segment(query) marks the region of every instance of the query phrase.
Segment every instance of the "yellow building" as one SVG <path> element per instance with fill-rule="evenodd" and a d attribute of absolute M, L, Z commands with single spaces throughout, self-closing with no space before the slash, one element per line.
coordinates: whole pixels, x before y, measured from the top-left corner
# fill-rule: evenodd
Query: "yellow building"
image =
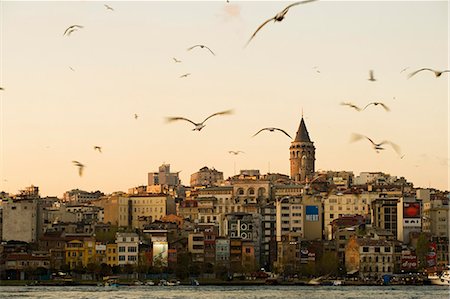
<path fill-rule="evenodd" d="M 106 247 L 106 261 L 107 265 L 112 266 L 117 266 L 118 264 L 118 257 L 117 244 L 115 243 L 111 244 L 107 244 Z"/>
<path fill-rule="evenodd" d="M 136 228 L 140 228 L 139 218 L 148 218 L 150 222 L 161 219 L 167 215 L 176 213 L 175 202 L 172 196 L 164 194 L 151 194 L 143 196 L 133 196 L 119 197 L 118 202 L 118 226 L 126 226 Z"/>
<path fill-rule="evenodd" d="M 95 257 L 96 253 L 95 246 L 95 239 L 90 237 L 80 237 L 82 238 L 77 238 L 66 242 L 65 249 L 66 264 L 69 265 L 70 269 L 73 269 L 77 267 L 86 267 L 90 263 L 95 263 Z"/>

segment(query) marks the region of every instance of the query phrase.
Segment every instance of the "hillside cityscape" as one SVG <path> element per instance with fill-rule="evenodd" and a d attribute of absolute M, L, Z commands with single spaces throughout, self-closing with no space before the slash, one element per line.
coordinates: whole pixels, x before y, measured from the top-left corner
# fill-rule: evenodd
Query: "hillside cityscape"
<path fill-rule="evenodd" d="M 246 169 L 226 179 L 220 170 L 206 166 L 191 174 L 189 187 L 181 183 L 178 172 L 172 172 L 170 164 L 164 163 L 154 172 L 148 172 L 148 184 L 108 194 L 98 191 L 69 190 L 60 197 L 40 195 L 38 186 L 29 186 L 15 194 L 1 192 L 0 221 L 0 277 L 3 283 L 9 280 L 33 280 L 37 283 L 54 282 L 69 284 L 82 281 L 101 282 L 110 277 L 134 283 L 143 283 L 149 279 L 170 279 L 224 282 L 233 281 L 318 283 L 331 279 L 341 279 L 344 283 L 377 284 L 382 283 L 423 284 L 431 274 L 443 272 L 449 263 L 449 191 L 426 188 L 417 188 L 405 178 L 381 172 L 363 172 L 358 175 L 344 170 L 327 171 L 315 169 L 315 147 L 302 116 L 296 135 L 289 148 L 290 175 L 277 173 L 262 174 L 258 169 Z"/>

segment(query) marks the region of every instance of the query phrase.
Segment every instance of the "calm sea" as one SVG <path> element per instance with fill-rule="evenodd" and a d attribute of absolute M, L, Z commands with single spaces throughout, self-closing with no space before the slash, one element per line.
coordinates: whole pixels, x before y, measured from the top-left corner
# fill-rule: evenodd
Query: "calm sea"
<path fill-rule="evenodd" d="M 302 298 L 315 299 L 350 298 L 385 298 L 414 299 L 425 298 L 429 299 L 450 298 L 450 288 L 437 286 L 334 286 L 220 286 L 177 286 L 173 287 L 155 286 L 130 286 L 108 287 L 86 287 L 82 286 L 70 287 L 20 287 L 0 286 L 0 298 L 55 298 L 59 299 L 78 298 L 125 298 L 129 299 L 142 298 L 191 298 L 195 299 L 234 298 Z"/>

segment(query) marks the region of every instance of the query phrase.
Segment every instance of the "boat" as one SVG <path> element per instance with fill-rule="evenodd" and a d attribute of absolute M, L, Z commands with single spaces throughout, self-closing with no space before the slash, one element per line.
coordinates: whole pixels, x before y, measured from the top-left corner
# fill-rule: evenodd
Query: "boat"
<path fill-rule="evenodd" d="M 446 271 L 445 269 L 441 274 L 432 274 L 428 275 L 428 280 L 434 285 L 439 285 L 450 286 L 450 266 L 448 266 Z"/>
<path fill-rule="evenodd" d="M 145 282 L 145 285 L 149 286 L 153 286 L 156 284 L 151 280 L 149 280 Z"/>
<path fill-rule="evenodd" d="M 200 285 L 198 281 L 199 280 L 194 279 L 192 280 L 191 281 L 191 285 L 194 286 L 199 286 Z"/>
<path fill-rule="evenodd" d="M 169 286 L 176 286 L 180 285 L 180 281 L 176 280 L 172 280 L 168 281 L 166 285 Z"/>

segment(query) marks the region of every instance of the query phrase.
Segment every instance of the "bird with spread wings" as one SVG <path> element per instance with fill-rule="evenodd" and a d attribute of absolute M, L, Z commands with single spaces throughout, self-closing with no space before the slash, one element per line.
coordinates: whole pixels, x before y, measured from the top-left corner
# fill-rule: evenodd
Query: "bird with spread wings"
<path fill-rule="evenodd" d="M 271 132 L 278 131 L 282 132 L 283 133 L 287 136 L 292 139 L 292 138 L 287 132 L 282 129 L 273 127 L 266 127 L 268 128 L 264 128 L 260 130 L 251 137 L 254 137 L 260 133 L 261 132 L 266 130 Z"/>
<path fill-rule="evenodd" d="M 84 28 L 83 26 L 79 25 L 72 25 L 67 28 L 66 29 L 63 34 L 64 36 L 68 36 L 73 32 L 79 29 Z"/>
<path fill-rule="evenodd" d="M 205 48 L 210 51 L 211 54 L 215 56 L 215 53 L 208 47 L 204 45 L 200 44 L 192 46 L 187 49 L 189 51 L 197 47 L 204 48 Z"/>
<path fill-rule="evenodd" d="M 366 136 L 359 134 L 353 133 L 351 138 L 351 142 L 354 142 L 365 138 L 371 143 L 374 150 L 375 150 L 378 154 L 380 150 L 384 150 L 387 148 L 383 147 L 382 146 L 382 145 L 387 144 L 391 146 L 398 155 L 401 155 L 401 150 L 399 146 L 391 141 L 385 140 L 379 143 L 375 143 L 372 139 Z"/>
<path fill-rule="evenodd" d="M 433 72 L 436 78 L 440 77 L 443 73 L 448 72 L 450 72 L 450 70 L 448 70 L 440 71 L 429 68 L 424 68 L 417 70 L 413 72 L 408 75 L 408 79 L 412 77 L 418 73 L 425 70 Z"/>
<path fill-rule="evenodd" d="M 389 107 L 387 107 L 384 103 L 380 102 L 372 102 L 368 104 L 361 110 L 365 110 L 368 106 L 372 105 L 376 106 L 379 105 L 385 109 L 386 111 L 390 111 Z"/>
<path fill-rule="evenodd" d="M 83 172 L 85 165 L 79 162 L 74 160 L 73 162 L 72 160 L 73 165 L 78 167 L 78 171 L 80 178 L 83 174 Z"/>
<path fill-rule="evenodd" d="M 250 42 L 263 27 L 268 23 L 273 20 L 275 22 L 281 22 L 285 17 L 285 16 L 291 7 L 311 2 L 318 1 L 316 0 L 304 0 L 306 1 L 301 1 L 293 3 L 284 8 L 283 10 L 277 13 L 274 17 L 270 18 L 261 24 L 256 30 L 253 34 L 248 41 L 246 45 L 247 46 Z"/>
<path fill-rule="evenodd" d="M 183 120 L 191 123 L 195 126 L 194 129 L 191 130 L 196 131 L 200 131 L 206 126 L 205 123 L 207 120 L 215 116 L 222 115 L 228 115 L 233 113 L 233 110 L 225 110 L 227 111 L 218 112 L 213 114 L 209 116 L 201 122 L 199 123 L 197 123 L 189 119 L 182 117 L 168 117 L 166 118 L 167 122 L 171 122 L 179 120 Z"/>

